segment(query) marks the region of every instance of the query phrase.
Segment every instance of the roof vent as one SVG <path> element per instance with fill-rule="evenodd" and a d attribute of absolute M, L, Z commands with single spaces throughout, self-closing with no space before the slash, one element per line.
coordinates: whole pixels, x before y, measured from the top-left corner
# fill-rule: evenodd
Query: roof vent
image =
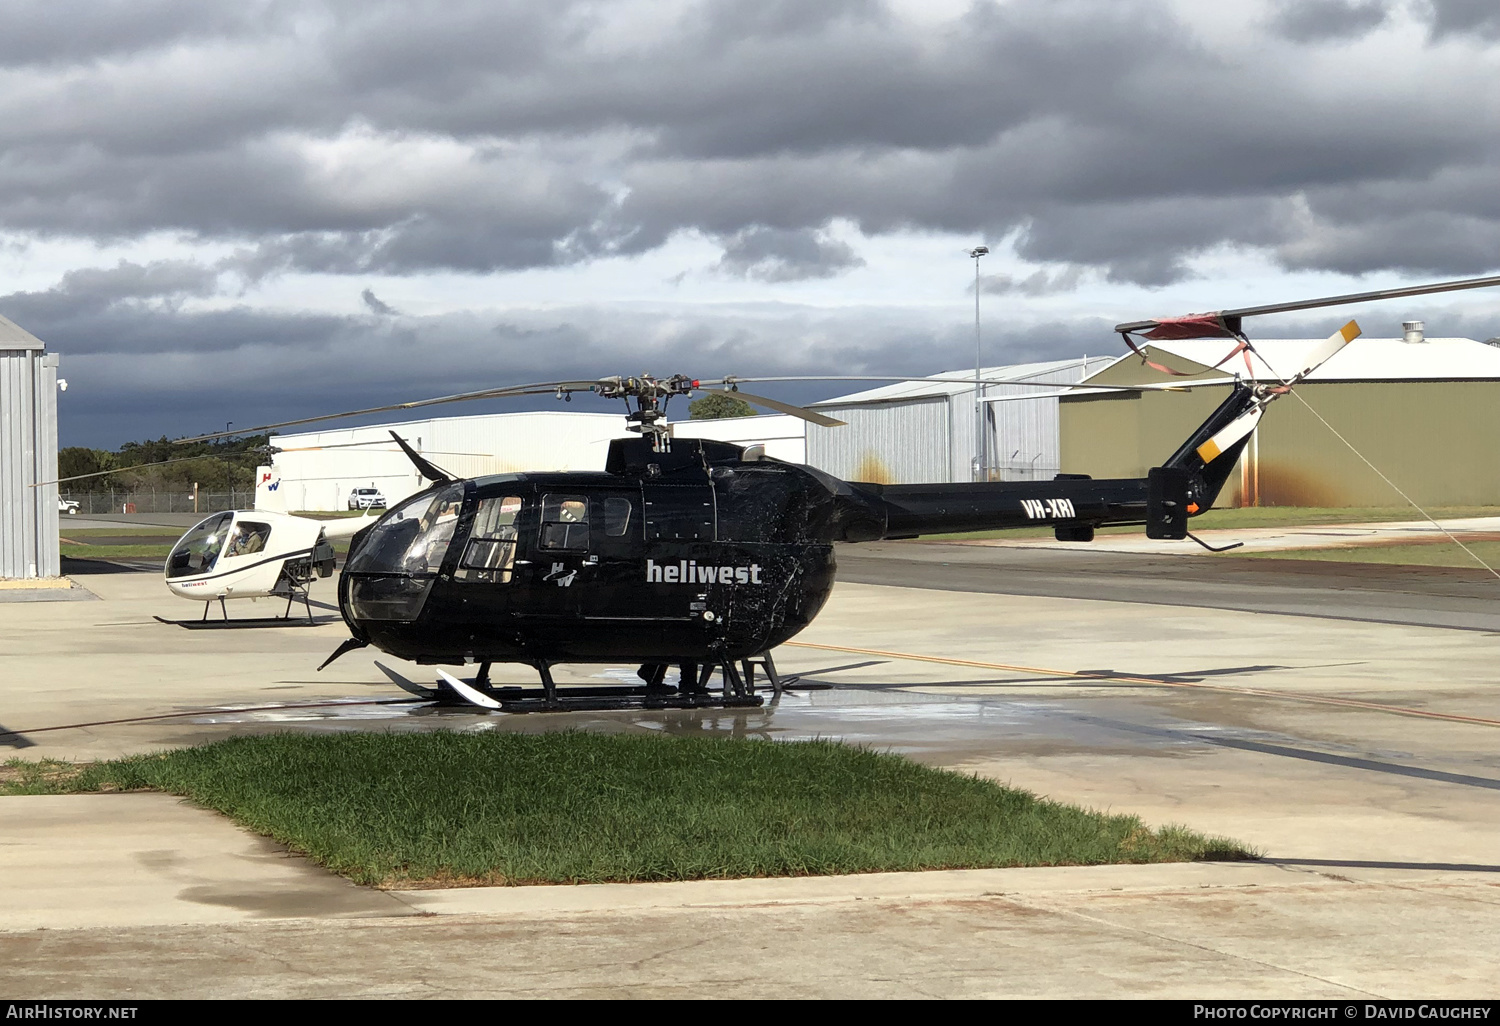
<path fill-rule="evenodd" d="M 1424 322 L 1419 320 L 1403 321 L 1404 339 L 1405 343 L 1422 343 L 1425 341 L 1424 330 Z"/>

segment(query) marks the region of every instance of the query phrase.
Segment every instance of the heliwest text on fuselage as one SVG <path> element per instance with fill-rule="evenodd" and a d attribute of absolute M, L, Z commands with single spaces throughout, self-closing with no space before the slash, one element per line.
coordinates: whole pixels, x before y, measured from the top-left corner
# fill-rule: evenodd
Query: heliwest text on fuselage
<path fill-rule="evenodd" d="M 684 560 L 677 563 L 659 564 L 648 558 L 646 565 L 646 581 L 654 583 L 743 584 L 761 584 L 761 566 L 757 564 L 737 567 L 728 565 L 699 565 L 695 560 Z"/>

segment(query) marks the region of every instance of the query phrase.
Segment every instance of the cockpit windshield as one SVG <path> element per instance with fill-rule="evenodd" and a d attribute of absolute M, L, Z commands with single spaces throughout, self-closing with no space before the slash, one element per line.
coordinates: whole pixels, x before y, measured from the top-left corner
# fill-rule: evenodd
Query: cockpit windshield
<path fill-rule="evenodd" d="M 212 570 L 222 550 L 234 513 L 224 512 L 210 517 L 202 521 L 180 539 L 171 551 L 166 562 L 166 577 L 173 578 L 206 574 Z"/>
<path fill-rule="evenodd" d="M 371 530 L 349 561 L 345 572 L 362 573 L 436 574 L 440 568 L 457 524 L 464 494 L 463 484 L 455 484 L 435 492 L 426 492 L 400 505 Z"/>

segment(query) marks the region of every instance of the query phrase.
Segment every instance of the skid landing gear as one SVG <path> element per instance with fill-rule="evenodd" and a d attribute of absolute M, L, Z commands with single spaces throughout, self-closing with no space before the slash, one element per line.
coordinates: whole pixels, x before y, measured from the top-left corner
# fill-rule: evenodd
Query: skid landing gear
<path fill-rule="evenodd" d="M 312 611 L 307 587 L 294 585 L 287 595 L 288 601 L 283 614 L 279 616 L 230 619 L 228 615 L 225 597 L 219 596 L 206 600 L 203 615 L 197 620 L 172 620 L 159 616 L 152 617 L 159 622 L 191 629 L 207 629 L 212 630 L 273 627 L 310 627 L 319 625 Z M 299 599 L 303 601 L 306 612 L 306 620 L 300 617 L 293 619 L 290 614 L 293 603 Z M 209 614 L 215 600 L 220 606 L 222 619 L 209 620 Z"/>
<path fill-rule="evenodd" d="M 464 705 L 508 713 L 634 709 L 756 708 L 765 704 L 764 696 L 756 693 L 756 669 L 763 673 L 768 685 L 761 686 L 777 698 L 796 678 L 781 678 L 768 652 L 742 660 L 726 660 L 708 664 L 683 663 L 678 687 L 665 684 L 666 664 L 648 664 L 640 668 L 641 685 L 622 684 L 557 687 L 548 661 L 530 663 L 540 677 L 541 687 L 495 686 L 490 679 L 491 663 L 482 661 L 477 674 L 472 680 L 461 680 L 440 669 L 436 689 L 421 687 L 377 662 L 377 666 L 400 686 L 416 696 L 443 704 Z M 721 677 L 721 687 L 712 690 L 709 685 L 716 671 Z"/>

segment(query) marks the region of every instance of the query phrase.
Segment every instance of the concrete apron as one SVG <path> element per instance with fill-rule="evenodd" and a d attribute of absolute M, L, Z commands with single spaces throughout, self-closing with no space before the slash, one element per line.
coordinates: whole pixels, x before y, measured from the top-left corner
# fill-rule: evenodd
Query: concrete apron
<path fill-rule="evenodd" d="M 183 613 L 154 578 L 128 574 L 89 579 L 104 602 L 9 608 L 0 625 L 0 685 L 7 728 L 94 721 L 98 726 L 30 735 L 19 756 L 102 757 L 262 729 L 583 729 L 844 737 L 1024 786 L 1052 797 L 1229 835 L 1263 847 L 1278 864 L 1095 867 L 669 884 L 383 892 L 354 887 L 209 813 L 157 794 L 0 798 L 0 956 L 16 996 L 70 993 L 181 995 L 684 994 L 711 979 L 714 994 L 763 997 L 770 977 L 778 995 L 1484 995 L 1500 977 L 1500 944 L 1490 926 L 1499 900 L 1496 744 L 1500 706 L 1492 685 L 1494 639 L 1482 634 L 1211 610 L 842 585 L 817 625 L 777 655 L 783 669 L 838 685 L 750 713 L 490 717 L 467 713 L 363 719 L 324 712 L 225 712 L 111 726 L 103 720 L 232 705 L 390 696 L 368 653 L 350 655 L 323 681 L 309 670 L 343 636 L 339 626 L 204 635 L 150 622 L 150 612 Z M 570 668 L 584 682 L 602 668 Z"/>
<path fill-rule="evenodd" d="M 351 885 L 209 813 L 160 794 L 9 798 L 1 801 L 0 961 L 7 965 L 8 997 L 350 996 L 672 995 L 693 992 L 682 980 L 698 968 L 703 993 L 722 996 L 832 996 L 1124 996 L 1475 997 L 1491 994 L 1500 970 L 1500 941 L 1489 925 L 1500 901 L 1500 883 L 1487 868 L 1431 870 L 1381 866 L 1327 868 L 1243 863 L 982 870 L 789 879 L 381 892 Z M 348 929 L 350 919 L 381 930 Z"/>

